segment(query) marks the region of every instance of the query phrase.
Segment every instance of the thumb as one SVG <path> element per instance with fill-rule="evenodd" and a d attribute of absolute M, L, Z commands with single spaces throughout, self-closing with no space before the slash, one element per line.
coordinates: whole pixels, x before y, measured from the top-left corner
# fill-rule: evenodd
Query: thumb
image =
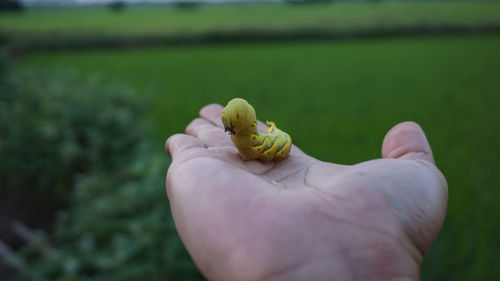
<path fill-rule="evenodd" d="M 434 160 L 430 146 L 424 133 L 420 126 L 414 122 L 409 121 L 400 123 L 393 127 L 386 135 L 383 141 L 382 150 L 382 158 L 395 158 L 415 160 L 425 160 L 434 163 Z"/>

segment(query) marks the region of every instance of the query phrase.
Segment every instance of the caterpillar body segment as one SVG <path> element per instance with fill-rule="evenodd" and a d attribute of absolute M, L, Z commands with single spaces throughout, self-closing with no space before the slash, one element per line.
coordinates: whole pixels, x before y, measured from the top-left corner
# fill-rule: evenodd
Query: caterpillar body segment
<path fill-rule="evenodd" d="M 258 159 L 264 162 L 273 160 L 278 161 L 284 159 L 290 151 L 292 143 L 291 138 L 287 133 L 277 128 L 274 122 L 266 122 L 269 127 L 264 133 L 259 133 L 257 129 L 256 116 L 254 108 L 244 99 L 236 98 L 229 102 L 222 112 L 221 118 L 226 131 L 231 134 L 231 138 L 238 150 L 238 153 L 243 160 L 251 160 Z"/>

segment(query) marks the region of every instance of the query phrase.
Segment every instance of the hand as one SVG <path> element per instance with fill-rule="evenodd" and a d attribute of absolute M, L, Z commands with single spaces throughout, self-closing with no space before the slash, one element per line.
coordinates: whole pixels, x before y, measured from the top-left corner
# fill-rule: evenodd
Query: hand
<path fill-rule="evenodd" d="M 177 230 L 188 251 L 203 274 L 210 280 L 263 280 L 418 280 L 422 256 L 429 248 L 439 232 L 445 217 L 448 191 L 446 180 L 435 165 L 430 147 L 423 132 L 416 123 L 408 122 L 398 124 L 387 133 L 382 146 L 382 158 L 348 166 L 324 162 L 310 157 L 294 146 L 286 159 L 278 163 L 244 162 L 238 156 L 229 136 L 225 134 L 220 119 L 221 105 L 209 105 L 202 109 L 199 118 L 192 121 L 186 129 L 187 134 L 176 134 L 167 139 L 166 148 L 173 160 L 167 174 L 167 192 Z M 260 122 L 259 129 L 263 131 L 266 127 Z"/>

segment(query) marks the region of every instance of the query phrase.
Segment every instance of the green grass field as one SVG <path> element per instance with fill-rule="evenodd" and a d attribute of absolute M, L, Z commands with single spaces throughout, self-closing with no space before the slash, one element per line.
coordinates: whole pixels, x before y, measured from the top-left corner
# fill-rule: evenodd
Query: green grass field
<path fill-rule="evenodd" d="M 269 30 L 287 31 L 301 29 L 341 30 L 378 29 L 407 26 L 422 26 L 446 24 L 473 24 L 500 23 L 500 2 L 384 2 L 380 3 L 342 3 L 307 5 L 254 4 L 236 5 L 209 5 L 187 10 L 176 9 L 168 6 L 132 6 L 121 12 L 114 12 L 108 9 L 96 7 L 84 8 L 34 9 L 18 14 L 0 14 L 0 31 L 6 34 L 13 40 L 32 40 L 36 38 L 50 38 L 88 36 L 123 36 L 185 34 L 194 34 L 213 31 Z"/>
<path fill-rule="evenodd" d="M 499 224 L 500 212 L 497 207 L 500 190 L 498 153 L 500 120 L 498 113 L 500 106 L 500 36 L 482 36 L 478 37 L 464 37 L 347 41 L 330 43 L 264 44 L 190 48 L 140 49 L 124 51 L 89 50 L 85 52 L 47 53 L 33 54 L 25 58 L 24 63 L 38 65 L 60 65 L 78 70 L 85 75 L 99 73 L 106 79 L 123 81 L 131 85 L 139 95 L 151 100 L 150 119 L 158 145 L 158 153 L 163 153 L 163 141 L 169 135 L 182 131 L 202 106 L 208 103 L 225 103 L 233 97 L 242 97 L 254 104 L 259 118 L 272 120 L 292 135 L 294 142 L 306 152 L 322 160 L 350 164 L 379 157 L 382 139 L 387 130 L 399 121 L 412 120 L 419 122 L 427 134 L 439 166 L 448 179 L 450 191 L 448 216 L 442 232 L 424 261 L 422 280 L 494 280 L 500 273 L 496 262 L 500 260 Z"/>

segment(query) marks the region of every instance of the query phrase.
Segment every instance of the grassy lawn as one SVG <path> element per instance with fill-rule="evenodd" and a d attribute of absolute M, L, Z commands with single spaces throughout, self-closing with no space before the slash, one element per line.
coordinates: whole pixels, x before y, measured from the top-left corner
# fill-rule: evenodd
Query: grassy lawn
<path fill-rule="evenodd" d="M 127 8 L 121 12 L 114 12 L 108 9 L 96 7 L 86 8 L 35 9 L 16 14 L 0 14 L 0 30 L 16 40 L 40 37 L 76 37 L 84 35 L 123 36 L 191 33 L 195 34 L 210 31 L 269 30 L 321 29 L 332 30 L 352 30 L 422 25 L 500 23 L 500 2 L 398 2 L 386 3 L 342 3 L 307 5 L 256 4 L 203 6 L 186 11 L 166 6 L 135 6 Z"/>
<path fill-rule="evenodd" d="M 190 48 L 142 49 L 123 51 L 96 51 L 34 54 L 26 58 L 25 63 L 40 65 L 60 65 L 76 69 L 84 74 L 99 73 L 106 79 L 124 81 L 132 86 L 139 94 L 152 101 L 150 118 L 158 143 L 158 153 L 163 153 L 163 141 L 169 135 L 182 131 L 203 105 L 209 103 L 225 103 L 233 97 L 243 97 L 255 105 L 259 119 L 274 121 L 291 135 L 295 143 L 308 153 L 323 160 L 349 164 L 379 157 L 382 139 L 387 130 L 399 121 L 410 120 L 418 121 L 424 129 L 434 150 L 437 163 L 447 177 L 450 189 L 449 210 L 444 228 L 437 241 L 424 260 L 423 280 L 492 280 L 500 274 L 496 261 L 500 260 L 499 224 L 500 214 L 497 207 L 500 196 L 498 149 L 500 142 L 500 118 L 497 113 L 500 106 L 500 36 L 495 36 L 355 41 L 329 43 L 266 44 Z M 283 9 L 295 14 L 294 7 L 276 7 L 268 9 Z M 217 13 L 207 8 L 192 13 Z M 337 5 L 346 9 L 352 6 Z"/>

